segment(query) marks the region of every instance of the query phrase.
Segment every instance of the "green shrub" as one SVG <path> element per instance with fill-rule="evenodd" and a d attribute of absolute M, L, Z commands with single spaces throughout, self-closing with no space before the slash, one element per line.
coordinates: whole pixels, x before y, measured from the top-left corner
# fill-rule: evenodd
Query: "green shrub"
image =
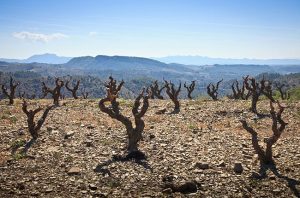
<path fill-rule="evenodd" d="M 300 100 L 300 87 L 295 87 L 297 88 L 293 88 L 289 90 L 288 89 L 289 101 L 296 101 Z"/>
<path fill-rule="evenodd" d="M 14 116 L 10 116 L 10 118 L 9 118 L 11 122 L 15 124 L 17 122 L 17 118 Z"/>
<path fill-rule="evenodd" d="M 273 98 L 276 100 L 281 100 L 281 96 L 279 91 L 275 90 L 274 92 L 273 90 Z"/>
<path fill-rule="evenodd" d="M 13 159 L 17 161 L 27 156 L 26 155 L 25 153 L 17 153 L 13 155 Z"/>
<path fill-rule="evenodd" d="M 201 95 L 197 96 L 195 100 L 205 101 L 206 100 L 211 100 L 211 98 L 207 95 Z"/>
<path fill-rule="evenodd" d="M 11 147 L 14 148 L 18 148 L 24 146 L 26 144 L 26 140 L 22 139 L 21 140 L 17 140 L 12 143 Z"/>

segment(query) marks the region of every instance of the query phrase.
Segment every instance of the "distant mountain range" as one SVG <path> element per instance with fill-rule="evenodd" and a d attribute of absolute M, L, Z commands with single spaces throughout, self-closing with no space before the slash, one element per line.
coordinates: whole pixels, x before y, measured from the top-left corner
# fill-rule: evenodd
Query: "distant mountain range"
<path fill-rule="evenodd" d="M 129 80 L 141 78 L 148 78 L 162 80 L 163 78 L 175 81 L 187 81 L 196 80 L 200 83 L 204 84 L 210 81 L 215 81 L 221 79 L 228 80 L 238 78 L 247 75 L 255 76 L 261 73 L 277 73 L 284 74 L 300 72 L 300 65 L 267 65 L 245 64 L 228 64 L 224 65 L 216 64 L 198 66 L 200 65 L 188 65 L 173 63 L 168 64 L 152 59 L 139 57 L 119 56 L 108 56 L 100 55 L 95 57 L 89 56 L 71 58 L 68 62 L 62 64 L 30 63 L 14 63 L 0 62 L 0 71 L 7 72 L 28 71 L 37 73 L 42 76 L 83 75 L 81 76 L 88 75 L 102 78 L 104 79 L 111 74 L 118 78 Z"/>
<path fill-rule="evenodd" d="M 35 63 L 33 62 L 39 63 L 56 64 L 62 64 L 68 62 L 73 57 L 68 57 L 58 56 L 55 54 L 45 53 L 47 54 L 34 55 L 26 59 L 12 59 L 0 58 L 0 61 L 8 62 L 13 63 L 11 62 L 20 63 Z"/>
<path fill-rule="evenodd" d="M 244 75 L 256 76 L 262 73 L 277 73 L 283 75 L 293 73 L 300 73 L 300 64 L 296 65 L 267 65 L 245 64 L 230 64 L 192 65 L 188 65 L 173 63 L 168 64 L 152 59 L 139 57 L 119 56 L 108 56 L 101 55 L 94 57 L 88 56 L 71 58 L 67 63 L 57 64 L 38 63 L 34 61 L 31 63 L 21 63 L 0 61 L 0 83 L 7 83 L 10 75 L 22 82 L 23 90 L 33 89 L 29 92 L 39 94 L 41 81 L 50 80 L 48 83 L 52 85 L 55 77 L 62 77 L 65 79 L 82 79 L 82 88 L 86 88 L 92 92 L 92 96 L 97 97 L 102 95 L 105 91 L 103 84 L 110 75 L 119 80 L 123 79 L 126 83 L 123 96 L 130 97 L 139 92 L 143 86 L 148 87 L 155 79 L 162 83 L 163 79 L 170 80 L 178 85 L 181 80 L 182 83 L 196 80 L 197 89 L 195 93 L 205 93 L 207 84 L 214 83 L 222 79 L 224 80 L 222 84 L 222 92 L 226 92 L 226 86 L 231 85 L 230 83 L 225 83 L 236 79 L 241 80 Z M 294 82 L 291 84 L 300 84 Z M 38 60 L 33 58 L 30 60 Z"/>
<path fill-rule="evenodd" d="M 264 65 L 299 65 L 300 63 L 300 59 L 246 59 L 248 58 L 240 59 L 220 58 L 213 58 L 202 56 L 166 56 L 168 57 L 154 58 L 153 59 L 163 62 L 168 63 L 176 63 L 190 65 L 203 65 L 224 64 L 245 64 Z"/>
<path fill-rule="evenodd" d="M 158 62 L 154 63 L 154 60 L 169 64 L 170 63 L 174 63 L 188 65 L 206 65 L 223 64 L 230 65 L 234 64 L 257 65 L 300 65 L 300 59 L 250 59 L 246 58 L 242 59 L 218 58 L 214 58 L 202 56 L 167 56 L 165 57 L 154 57 L 149 59 L 145 58 L 140 58 L 139 62 L 149 60 L 151 60 L 156 66 Z M 56 64 L 62 64 L 66 63 L 74 57 L 68 57 L 58 56 L 55 54 L 45 53 L 47 54 L 34 55 L 26 59 L 12 59 L 0 58 L 0 61 L 8 62 L 23 63 L 31 63 L 35 62 L 39 63 Z M 80 61 L 80 59 L 88 59 L 91 61 L 90 64 L 97 65 L 99 61 L 105 65 L 109 65 L 118 59 L 121 60 L 123 56 L 106 56 L 101 55 L 94 57 L 89 56 L 81 57 L 77 57 L 69 64 Z"/>

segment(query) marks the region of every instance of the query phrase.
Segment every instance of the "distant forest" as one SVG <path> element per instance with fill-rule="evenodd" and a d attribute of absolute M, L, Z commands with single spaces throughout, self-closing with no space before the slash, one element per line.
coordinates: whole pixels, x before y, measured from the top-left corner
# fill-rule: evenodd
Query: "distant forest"
<path fill-rule="evenodd" d="M 53 76 L 49 76 L 45 77 L 38 73 L 30 71 L 17 71 L 15 72 L 0 72 L 0 84 L 8 86 L 9 81 L 10 77 L 13 77 L 14 81 L 20 83 L 16 91 L 16 96 L 18 97 L 25 93 L 25 97 L 30 98 L 33 94 L 39 99 L 42 95 L 42 81 L 49 87 L 54 87 L 55 77 Z M 89 75 L 75 75 L 71 76 L 67 75 L 65 76 L 57 76 L 65 82 L 70 80 L 70 87 L 73 87 L 78 80 L 80 80 L 80 83 L 78 91 L 78 94 L 80 97 L 82 92 L 89 92 L 89 98 L 97 98 L 102 97 L 106 94 L 104 83 L 108 77 L 104 78 L 97 77 Z M 158 80 L 158 83 L 161 87 L 163 84 L 163 79 L 158 79 L 143 77 L 138 78 L 130 79 L 125 80 L 124 86 L 120 94 L 121 97 L 126 98 L 134 98 L 140 91 L 144 87 L 148 87 L 156 80 Z M 285 84 L 285 89 L 289 89 L 294 88 L 300 86 L 300 73 L 282 75 L 277 73 L 263 73 L 256 76 L 255 78 L 259 80 L 263 78 L 267 79 L 273 82 L 273 84 Z M 231 93 L 231 86 L 233 82 L 237 80 L 242 82 L 242 75 L 240 78 L 224 81 L 220 84 L 219 93 L 220 96 L 224 96 Z M 208 82 L 203 84 L 196 81 L 195 91 L 192 94 L 194 98 L 200 96 L 206 96 L 206 86 L 203 85 L 210 83 Z M 65 87 L 62 90 L 62 94 L 66 97 L 72 97 L 71 92 L 67 91 Z M 187 91 L 183 87 L 180 94 L 180 98 L 187 98 Z M 179 81 L 173 81 L 176 86 L 179 84 Z M 0 98 L 5 98 L 1 91 Z M 163 90 L 162 95 L 167 96 Z M 191 83 L 187 80 L 187 84 Z"/>

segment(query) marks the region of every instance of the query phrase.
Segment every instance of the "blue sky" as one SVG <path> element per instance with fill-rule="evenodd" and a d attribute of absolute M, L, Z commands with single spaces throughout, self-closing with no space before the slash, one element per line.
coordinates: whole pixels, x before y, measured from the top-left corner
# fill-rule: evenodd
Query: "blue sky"
<path fill-rule="evenodd" d="M 300 0 L 294 0 L 67 0 L 0 0 L 0 57 L 13 58 L 25 58 L 34 54 L 53 53 L 64 56 L 78 56 L 103 54 L 108 55 L 123 55 L 153 57 L 159 57 L 171 55 L 197 55 L 213 57 L 234 58 L 300 58 Z"/>

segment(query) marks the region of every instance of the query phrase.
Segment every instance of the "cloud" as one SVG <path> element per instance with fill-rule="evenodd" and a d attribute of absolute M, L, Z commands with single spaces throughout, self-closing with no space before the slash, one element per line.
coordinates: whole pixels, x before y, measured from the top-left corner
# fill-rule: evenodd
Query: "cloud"
<path fill-rule="evenodd" d="M 98 32 L 92 31 L 90 33 L 89 31 L 89 36 L 94 36 L 98 34 Z"/>
<path fill-rule="evenodd" d="M 13 37 L 24 40 L 38 41 L 45 42 L 45 43 L 50 41 L 55 40 L 66 38 L 68 37 L 67 35 L 60 33 L 47 34 L 35 33 L 24 31 L 20 32 L 16 32 L 12 34 L 13 36 Z"/>

